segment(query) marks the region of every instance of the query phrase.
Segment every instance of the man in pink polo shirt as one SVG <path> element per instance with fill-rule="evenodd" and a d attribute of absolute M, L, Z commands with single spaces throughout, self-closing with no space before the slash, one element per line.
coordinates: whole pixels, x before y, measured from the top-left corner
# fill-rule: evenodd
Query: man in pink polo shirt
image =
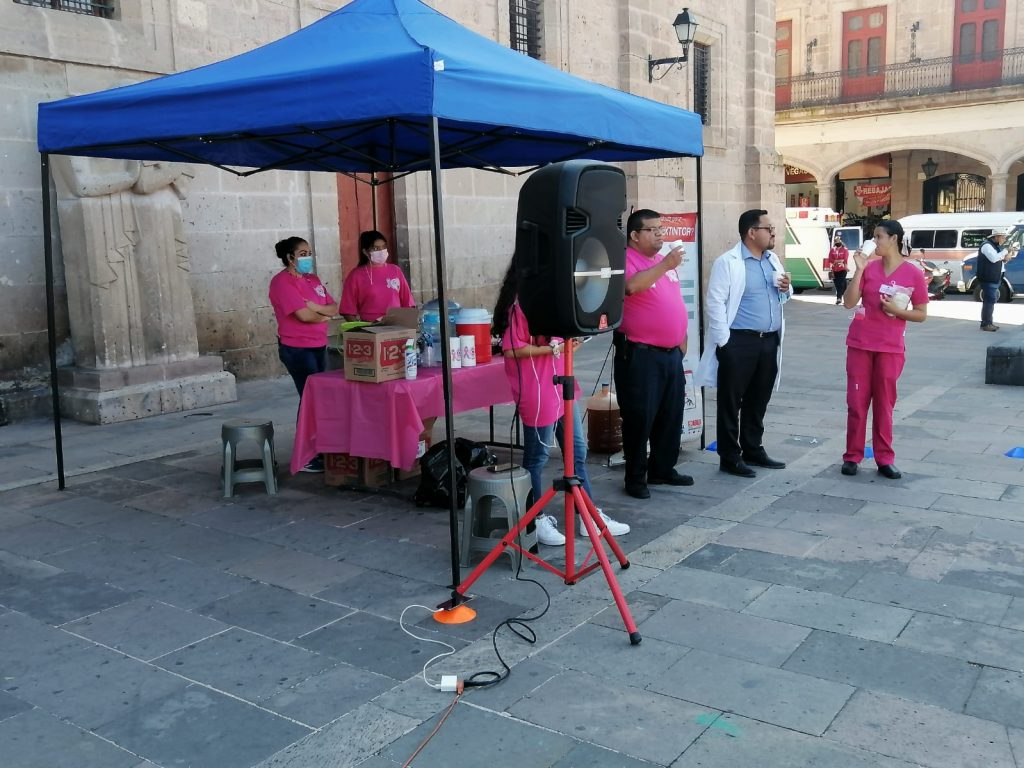
<path fill-rule="evenodd" d="M 622 323 L 614 335 L 615 354 L 614 374 L 622 422 L 623 446 L 625 458 L 625 492 L 636 499 L 650 498 L 648 484 L 693 485 L 693 478 L 674 469 L 678 460 L 683 417 L 684 392 L 683 357 L 686 350 L 687 310 L 681 294 L 676 268 L 682 263 L 683 249 L 677 246 L 664 256 L 658 254 L 663 245 L 659 213 L 647 208 L 632 213 L 627 221 L 626 294 Z M 650 440 L 650 455 L 646 452 Z"/>

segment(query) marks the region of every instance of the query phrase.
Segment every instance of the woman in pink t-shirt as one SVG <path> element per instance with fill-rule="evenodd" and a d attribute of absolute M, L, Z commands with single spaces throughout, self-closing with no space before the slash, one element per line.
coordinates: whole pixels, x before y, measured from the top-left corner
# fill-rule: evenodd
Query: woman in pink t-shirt
<path fill-rule="evenodd" d="M 359 264 L 344 280 L 340 306 L 340 310 L 347 320 L 378 321 L 393 307 L 416 307 L 406 278 L 398 266 L 388 262 L 389 256 L 386 239 L 379 231 L 367 231 L 360 234 L 359 242 Z"/>
<path fill-rule="evenodd" d="M 554 376 L 563 374 L 563 367 L 559 359 L 564 343 L 562 339 L 533 336 L 517 300 L 514 264 L 510 265 L 501 286 L 494 310 L 492 333 L 501 337 L 505 370 L 523 427 L 524 439 L 523 466 L 531 475 L 533 501 L 538 500 L 545 492 L 542 474 L 555 439 L 562 447 L 564 406 L 561 387 L 554 383 Z M 574 470 L 588 496 L 593 498 L 586 466 L 587 448 L 578 405 L 573 404 L 573 440 Z M 565 537 L 558 530 L 555 518 L 550 515 L 539 515 L 535 520 L 538 541 L 542 544 L 557 546 L 565 543 Z M 629 526 L 617 522 L 598 510 L 613 535 L 620 536 L 629 532 Z M 575 349 L 581 343 L 577 340 L 572 340 Z"/>
<path fill-rule="evenodd" d="M 326 370 L 327 321 L 338 313 L 338 306 L 313 271 L 313 255 L 308 242 L 300 237 L 291 237 L 276 243 L 275 251 L 285 267 L 270 280 L 269 297 L 278 325 L 278 356 L 291 376 L 301 399 L 307 376 Z M 322 460 L 318 455 L 302 471 L 323 472 Z"/>
<path fill-rule="evenodd" d="M 870 260 L 860 251 L 854 253 L 857 270 L 843 297 L 844 305 L 848 310 L 857 307 L 847 335 L 847 401 L 848 409 L 846 445 L 841 472 L 845 475 L 855 475 L 865 452 L 865 436 L 868 407 L 872 409 L 872 443 L 879 474 L 890 479 L 899 479 L 902 473 L 894 466 L 893 435 L 893 412 L 897 396 L 897 382 L 904 366 L 904 335 L 907 322 L 924 322 L 927 317 L 928 292 L 922 271 L 903 257 L 904 230 L 897 220 L 884 220 L 874 231 L 877 258 Z"/>

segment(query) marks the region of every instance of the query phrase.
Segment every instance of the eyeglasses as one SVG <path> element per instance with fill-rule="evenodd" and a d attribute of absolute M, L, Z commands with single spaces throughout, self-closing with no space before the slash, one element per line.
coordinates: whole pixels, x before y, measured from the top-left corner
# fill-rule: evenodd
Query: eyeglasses
<path fill-rule="evenodd" d="M 751 227 L 751 229 L 758 230 L 765 230 L 772 234 L 776 232 L 776 226 L 757 226 L 755 227 Z"/>
<path fill-rule="evenodd" d="M 650 232 L 655 235 L 662 235 L 664 232 L 664 228 L 660 227 L 642 227 L 637 229 L 640 231 L 645 231 Z"/>

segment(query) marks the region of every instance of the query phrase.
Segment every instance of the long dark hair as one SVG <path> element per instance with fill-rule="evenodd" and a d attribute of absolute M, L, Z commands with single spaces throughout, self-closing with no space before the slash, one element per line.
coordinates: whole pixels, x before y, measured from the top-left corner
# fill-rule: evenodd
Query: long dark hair
<path fill-rule="evenodd" d="M 502 338 L 509 325 L 509 312 L 517 296 L 517 282 L 515 272 L 515 259 L 513 258 L 510 262 L 496 300 L 492 318 L 492 334 Z"/>
<path fill-rule="evenodd" d="M 293 255 L 299 244 L 308 242 L 304 238 L 293 236 L 280 241 L 275 244 L 275 249 L 277 257 L 281 260 L 285 267 L 289 266 Z"/>
<path fill-rule="evenodd" d="M 372 249 L 374 244 L 378 240 L 383 240 L 387 245 L 387 240 L 381 232 L 374 230 L 362 232 L 359 237 L 359 257 L 358 266 L 362 266 L 370 263 L 369 257 L 367 256 L 366 252 Z"/>
<path fill-rule="evenodd" d="M 901 255 L 908 255 L 908 251 L 905 249 L 904 242 L 905 231 L 899 221 L 890 219 L 886 219 L 878 222 L 877 227 L 884 229 L 889 236 L 897 238 L 897 242 L 898 250 Z"/>

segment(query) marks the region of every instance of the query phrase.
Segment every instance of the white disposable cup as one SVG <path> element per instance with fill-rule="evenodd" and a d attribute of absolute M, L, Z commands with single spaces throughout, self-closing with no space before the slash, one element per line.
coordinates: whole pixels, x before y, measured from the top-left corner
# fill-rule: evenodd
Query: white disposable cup
<path fill-rule="evenodd" d="M 459 342 L 462 367 L 473 367 L 476 365 L 475 344 L 475 336 L 471 335 L 463 335 L 459 337 Z"/>
<path fill-rule="evenodd" d="M 784 277 L 791 279 L 791 273 L 783 271 L 785 272 L 775 272 L 773 278 L 774 284 L 777 288 L 780 287 L 781 282 Z"/>
<path fill-rule="evenodd" d="M 462 368 L 462 359 L 460 342 L 458 337 L 454 337 L 449 339 L 450 353 L 450 365 L 451 369 Z"/>

